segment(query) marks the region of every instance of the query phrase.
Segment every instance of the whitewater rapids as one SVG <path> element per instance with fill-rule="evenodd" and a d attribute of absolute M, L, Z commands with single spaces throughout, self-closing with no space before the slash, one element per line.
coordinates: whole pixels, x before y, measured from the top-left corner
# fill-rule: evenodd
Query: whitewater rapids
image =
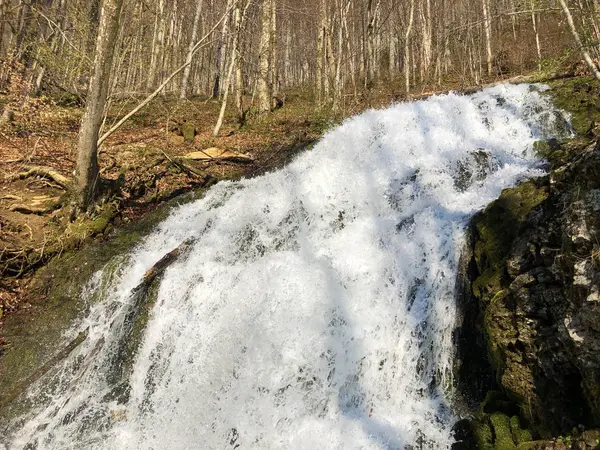
<path fill-rule="evenodd" d="M 557 117 L 541 88 L 524 85 L 502 85 L 468 96 L 452 94 L 365 112 L 327 133 L 315 147 L 281 170 L 253 179 L 217 184 L 201 199 L 177 208 L 129 255 L 121 256 L 120 270 L 98 272 L 85 291 L 88 298 L 102 297 L 72 334 L 89 327 L 89 338 L 50 376 L 34 385 L 28 394 L 34 398 L 53 386 L 52 396 L 39 404 L 11 436 L 8 448 L 20 449 L 29 443 L 40 449 L 361 449 L 450 448 L 452 439 L 453 331 L 456 321 L 455 278 L 469 218 L 499 196 L 502 189 L 543 173 L 532 147 L 536 140 L 550 137 Z M 160 282 L 155 303 L 126 383 L 127 396 L 114 398 L 109 372 L 123 362 L 114 360 L 123 337 L 123 320 L 146 270 L 185 241 L 192 242 L 190 250 L 167 269 Z"/>

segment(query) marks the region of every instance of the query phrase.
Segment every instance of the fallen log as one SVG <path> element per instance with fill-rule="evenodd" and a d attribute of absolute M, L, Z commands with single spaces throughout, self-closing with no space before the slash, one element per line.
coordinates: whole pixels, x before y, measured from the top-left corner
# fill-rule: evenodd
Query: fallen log
<path fill-rule="evenodd" d="M 228 150 L 227 150 L 214 147 L 203 150 L 191 152 L 179 158 L 183 160 L 202 161 L 225 161 L 241 163 L 253 163 L 254 159 L 249 155 L 238 153 Z"/>
<path fill-rule="evenodd" d="M 144 275 L 142 282 L 132 290 L 132 293 L 137 293 L 141 290 L 145 289 L 158 277 L 164 273 L 166 269 L 176 261 L 179 257 L 187 252 L 195 242 L 196 238 L 190 238 L 185 241 L 178 247 L 168 253 L 164 256 L 147 271 Z"/>
<path fill-rule="evenodd" d="M 189 165 L 184 163 L 184 161 L 179 158 L 179 160 L 169 157 L 162 149 L 161 151 L 163 154 L 169 161 L 171 163 L 180 169 L 190 174 L 195 177 L 202 179 L 203 184 L 209 183 L 212 177 L 194 168 Z"/>

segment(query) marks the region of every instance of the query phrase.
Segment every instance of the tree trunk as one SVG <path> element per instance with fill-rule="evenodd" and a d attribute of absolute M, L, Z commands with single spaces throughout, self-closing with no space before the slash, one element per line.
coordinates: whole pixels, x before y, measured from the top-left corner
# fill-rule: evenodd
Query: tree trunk
<path fill-rule="evenodd" d="M 271 36 L 272 26 L 271 22 L 273 17 L 272 12 L 273 4 L 273 0 L 263 0 L 262 23 L 261 28 L 259 68 L 259 74 L 257 90 L 258 96 L 258 109 L 260 114 L 271 111 L 272 97 L 272 86 L 270 86 L 270 71 L 271 45 L 272 41 Z"/>
<path fill-rule="evenodd" d="M 319 23 L 317 39 L 316 77 L 316 82 L 317 104 L 322 107 L 325 101 L 323 93 L 324 77 L 325 43 L 325 38 L 327 19 L 327 7 L 326 0 L 321 0 L 320 22 Z"/>
<path fill-rule="evenodd" d="M 487 58 L 487 68 L 488 74 L 490 77 L 493 73 L 493 63 L 492 40 L 492 32 L 490 12 L 489 4 L 489 0 L 482 0 L 483 14 L 483 21 L 484 27 L 486 48 Z"/>
<path fill-rule="evenodd" d="M 203 0 L 197 0 L 197 4 L 194 18 L 191 38 L 190 43 L 188 49 L 186 60 L 187 65 L 184 71 L 181 87 L 180 99 L 185 99 L 187 95 L 188 84 L 192 66 L 191 64 L 193 56 L 193 52 L 194 46 L 196 42 L 200 19 L 201 12 L 203 4 Z"/>
<path fill-rule="evenodd" d="M 432 23 L 431 4 L 431 0 L 425 0 L 424 5 L 422 5 L 422 58 L 422 79 L 426 78 L 429 72 L 431 65 L 433 53 L 433 38 Z"/>
<path fill-rule="evenodd" d="M 115 42 L 119 26 L 119 16 L 123 0 L 104 0 L 101 11 L 95 52 L 94 65 L 87 98 L 86 106 L 79 133 L 78 150 L 78 156 L 75 176 L 76 188 L 76 202 L 79 207 L 86 208 L 94 201 L 98 186 L 99 170 L 97 156 L 98 137 L 103 116 L 110 79 L 110 73 L 114 54 Z"/>
<path fill-rule="evenodd" d="M 217 43 L 216 58 L 215 75 L 212 93 L 212 98 L 216 99 L 220 97 L 222 90 L 222 77 L 226 55 L 226 41 L 229 17 L 228 15 L 222 25 L 220 38 Z M 228 12 L 231 8 L 231 0 L 227 0 L 226 9 Z"/>
<path fill-rule="evenodd" d="M 367 66 L 367 77 L 368 75 L 367 85 L 371 85 L 375 80 L 375 32 L 378 4 L 374 9 L 373 4 L 373 0 L 368 0 L 367 9 L 367 56 L 366 60 Z"/>
<path fill-rule="evenodd" d="M 226 79 L 225 82 L 222 103 L 217 123 L 213 132 L 213 136 L 217 137 L 222 126 L 224 117 L 226 110 L 229 92 L 231 86 L 233 73 L 235 68 L 238 63 L 238 42 L 242 23 L 241 0 L 235 0 L 235 8 L 234 12 L 235 18 L 235 25 L 233 41 L 231 53 L 231 57 Z"/>
<path fill-rule="evenodd" d="M 540 40 L 538 26 L 538 22 L 535 11 L 535 0 L 531 0 L 531 7 L 532 11 L 531 15 L 532 19 L 532 25 L 535 36 L 538 61 L 538 70 L 541 71 L 542 69 L 542 57 Z"/>
<path fill-rule="evenodd" d="M 269 84 L 271 88 L 271 109 L 274 105 L 273 100 L 279 95 L 279 66 L 277 48 L 277 7 L 276 0 L 271 0 L 271 11 L 270 34 L 270 45 L 269 72 Z"/>
<path fill-rule="evenodd" d="M 157 6 L 157 13 L 155 21 L 155 27 L 152 47 L 151 58 L 146 88 L 149 90 L 153 88 L 156 83 L 157 73 L 162 67 L 162 58 L 164 39 L 164 32 L 165 34 L 164 26 L 166 26 L 165 17 L 165 0 L 159 0 Z"/>
<path fill-rule="evenodd" d="M 568 24 L 574 39 L 578 47 L 582 54 L 585 61 L 594 77 L 600 82 L 600 71 L 583 45 L 583 44 L 576 28 L 571 14 L 567 4 L 565 0 L 559 0 L 560 4 L 567 19 Z"/>
<path fill-rule="evenodd" d="M 411 0 L 410 5 L 410 9 L 407 29 L 406 30 L 405 40 L 404 57 L 405 84 L 405 86 L 407 97 L 410 92 L 410 76 L 411 72 L 410 63 L 410 39 L 414 22 L 415 0 Z"/>

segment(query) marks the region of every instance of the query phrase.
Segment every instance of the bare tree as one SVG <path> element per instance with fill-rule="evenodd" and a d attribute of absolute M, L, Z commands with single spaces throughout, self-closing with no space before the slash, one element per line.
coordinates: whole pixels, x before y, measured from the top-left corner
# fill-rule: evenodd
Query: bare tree
<path fill-rule="evenodd" d="M 568 6 L 565 0 L 559 0 L 560 4 L 567 19 L 568 24 L 572 35 L 578 47 L 582 54 L 585 61 L 594 77 L 600 82 L 600 72 L 598 68 L 587 51 L 582 42 L 574 22 Z"/>
<path fill-rule="evenodd" d="M 259 73 L 257 90 L 258 92 L 258 107 L 260 114 L 271 111 L 273 89 L 272 80 L 272 48 L 273 44 L 275 24 L 275 15 L 273 11 L 275 7 L 275 0 L 263 0 L 262 25 L 260 44 Z"/>
<path fill-rule="evenodd" d="M 102 121 L 108 91 L 116 38 L 119 27 L 119 17 L 122 6 L 123 0 L 104 0 L 101 10 L 97 37 L 93 70 L 89 88 L 86 106 L 79 133 L 78 156 L 75 175 L 76 189 L 76 204 L 82 208 L 86 208 L 94 201 L 98 188 L 99 171 L 97 153 L 98 137 Z"/>
<path fill-rule="evenodd" d="M 410 92 L 410 80 L 411 70 L 410 63 L 411 59 L 410 50 L 410 41 L 414 20 L 415 4 L 415 0 L 410 0 L 410 9 L 408 21 L 408 25 L 406 29 L 404 55 L 405 86 L 407 96 Z"/>
<path fill-rule="evenodd" d="M 216 138 L 218 135 L 223 123 L 227 105 L 229 92 L 232 82 L 232 77 L 235 69 L 239 62 L 239 41 L 243 19 L 241 8 L 241 4 L 242 0 L 235 0 L 234 13 L 234 34 L 230 62 L 227 75 L 225 82 L 221 109 L 213 134 Z M 245 17 L 246 9 L 250 3 L 248 0 L 244 13 Z"/>
<path fill-rule="evenodd" d="M 490 7 L 489 0 L 482 0 L 483 21 L 485 34 L 486 51 L 487 61 L 487 69 L 488 75 L 492 76 L 493 70 L 493 63 L 492 40 L 492 30 L 490 12 Z"/>
<path fill-rule="evenodd" d="M 197 0 L 195 15 L 194 15 L 192 31 L 190 42 L 186 58 L 187 65 L 184 71 L 181 87 L 180 98 L 185 99 L 187 95 L 188 84 L 192 66 L 191 62 L 194 54 L 194 46 L 196 42 L 198 31 L 201 13 L 203 5 L 203 0 Z"/>

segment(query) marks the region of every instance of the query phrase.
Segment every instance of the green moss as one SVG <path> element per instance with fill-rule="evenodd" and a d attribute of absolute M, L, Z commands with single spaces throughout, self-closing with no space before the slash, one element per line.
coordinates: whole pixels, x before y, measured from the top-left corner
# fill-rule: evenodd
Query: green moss
<path fill-rule="evenodd" d="M 67 338 L 64 333 L 79 317 L 84 316 L 95 301 L 100 300 L 105 290 L 110 288 L 112 280 L 119 275 L 121 269 L 127 261 L 127 253 L 158 223 L 166 218 L 172 207 L 195 200 L 203 195 L 204 189 L 172 200 L 144 218 L 123 228 L 102 242 L 89 242 L 76 251 L 66 249 L 39 271 L 31 283 L 30 296 L 32 300 L 30 308 L 6 317 L 2 334 L 12 343 L 0 359 L 0 399 L 8 397 L 20 384 L 64 347 Z M 128 344 L 130 352 L 135 350 L 149 317 L 152 295 L 142 307 L 132 330 L 132 341 Z M 21 396 L 5 408 L 0 408 L 0 422 L 7 423 L 28 409 L 28 402 Z M 93 274 L 102 268 L 104 276 L 95 296 L 83 298 L 80 294 Z M 93 218 L 97 230 L 103 228 L 103 219 Z"/>
<path fill-rule="evenodd" d="M 533 441 L 532 433 L 528 430 L 522 428 L 520 420 L 518 416 L 512 416 L 510 419 L 510 427 L 513 439 L 517 444 L 521 444 L 521 443 Z"/>
<path fill-rule="evenodd" d="M 490 416 L 490 421 L 495 439 L 494 440 L 494 448 L 500 450 L 511 448 L 515 448 L 510 428 L 509 418 L 505 414 L 499 413 L 495 413 Z"/>
<path fill-rule="evenodd" d="M 479 421 L 474 424 L 474 434 L 475 440 L 479 449 L 484 450 L 489 450 L 493 449 L 493 437 L 492 430 L 487 420 L 483 421 Z"/>
<path fill-rule="evenodd" d="M 95 215 L 91 217 L 82 216 L 68 226 L 64 235 L 66 239 L 59 244 L 69 250 L 77 247 L 86 240 L 91 237 L 103 234 L 108 228 L 117 213 L 116 205 L 113 203 L 107 203 L 97 210 Z"/>
<path fill-rule="evenodd" d="M 502 385 L 503 375 L 507 369 L 507 356 L 504 352 L 516 338 L 511 315 L 507 313 L 507 299 L 510 294 L 507 284 L 509 279 L 506 264 L 513 242 L 530 212 L 548 197 L 546 180 L 531 180 L 512 189 L 504 190 L 499 198 L 473 219 L 475 239 L 474 258 L 479 274 L 472 286 L 473 293 L 480 301 L 483 307 L 483 331 L 488 347 L 488 354 L 491 365 L 496 371 L 497 380 Z M 494 438 L 494 449 L 514 449 L 518 443 L 531 439 L 531 435 L 519 428 L 515 428 L 516 435 L 512 435 L 509 417 L 518 413 L 515 403 L 500 395 L 489 394 L 479 414 L 491 414 L 490 421 Z"/>
<path fill-rule="evenodd" d="M 474 252 L 474 258 L 480 275 L 473 284 L 473 291 L 476 296 L 488 303 L 503 287 L 506 260 L 513 241 L 521 225 L 531 210 L 547 198 L 548 194 L 545 186 L 539 185 L 536 180 L 531 180 L 512 189 L 505 189 L 499 198 L 473 219 L 473 223 L 476 234 L 476 242 Z"/>
<path fill-rule="evenodd" d="M 534 141 L 533 149 L 538 156 L 542 158 L 548 158 L 548 156 L 552 153 L 553 149 L 549 141 L 545 140 L 539 140 L 535 142 Z"/>
<path fill-rule="evenodd" d="M 181 132 L 183 136 L 186 143 L 190 143 L 194 142 L 194 140 L 196 133 L 196 128 L 194 124 L 190 122 L 186 122 L 182 124 L 181 128 Z"/>
<path fill-rule="evenodd" d="M 592 77 L 586 78 L 578 77 L 576 78 L 558 80 L 550 83 L 551 88 L 548 92 L 557 107 L 566 111 L 570 114 L 570 122 L 576 134 L 585 135 L 590 133 L 594 121 L 600 121 L 600 106 L 598 102 L 599 83 Z"/>
<path fill-rule="evenodd" d="M 539 448 L 539 442 L 524 442 L 517 445 L 517 450 L 533 450 Z M 545 447 L 540 447 L 543 448 Z"/>

